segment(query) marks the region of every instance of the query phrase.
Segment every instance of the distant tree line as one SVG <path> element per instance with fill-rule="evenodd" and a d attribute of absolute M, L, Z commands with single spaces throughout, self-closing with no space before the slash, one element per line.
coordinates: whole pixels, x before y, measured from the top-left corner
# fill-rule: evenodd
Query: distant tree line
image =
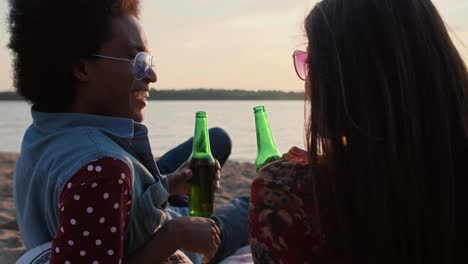
<path fill-rule="evenodd" d="M 0 92 L 0 100 L 5 101 L 22 100 L 24 99 L 15 92 Z"/>
<path fill-rule="evenodd" d="M 304 100 L 304 93 L 300 92 L 265 91 L 230 90 L 214 89 L 201 89 L 179 90 L 158 90 L 152 89 L 150 92 L 149 100 Z M 22 100 L 24 99 L 15 92 L 0 92 L 0 100 L 6 101 L 11 100 Z"/>
<path fill-rule="evenodd" d="M 150 100 L 304 100 L 304 94 L 299 92 L 266 91 L 257 91 L 235 90 L 207 89 L 193 89 L 189 90 L 152 90 L 150 93 Z"/>

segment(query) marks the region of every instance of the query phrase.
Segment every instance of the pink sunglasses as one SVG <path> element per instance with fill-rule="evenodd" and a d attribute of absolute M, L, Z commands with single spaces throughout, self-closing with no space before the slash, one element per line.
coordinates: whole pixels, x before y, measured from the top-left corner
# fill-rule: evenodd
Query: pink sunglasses
<path fill-rule="evenodd" d="M 295 50 L 293 54 L 293 59 L 295 70 L 298 76 L 301 80 L 305 80 L 307 78 L 308 72 L 308 67 L 307 60 L 308 56 L 306 52 L 299 50 Z"/>

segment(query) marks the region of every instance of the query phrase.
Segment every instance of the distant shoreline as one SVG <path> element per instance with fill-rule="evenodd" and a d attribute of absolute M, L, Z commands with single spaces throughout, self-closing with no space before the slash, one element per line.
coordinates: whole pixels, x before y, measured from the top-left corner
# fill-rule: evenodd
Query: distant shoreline
<path fill-rule="evenodd" d="M 148 100 L 162 101 L 177 100 L 187 101 L 192 100 L 304 100 L 304 92 L 287 92 L 271 90 L 269 91 L 258 91 L 236 90 L 208 89 L 199 88 L 201 89 L 175 90 L 159 90 L 151 89 Z M 0 92 L 0 101 L 24 101 L 23 98 L 14 92 Z"/>

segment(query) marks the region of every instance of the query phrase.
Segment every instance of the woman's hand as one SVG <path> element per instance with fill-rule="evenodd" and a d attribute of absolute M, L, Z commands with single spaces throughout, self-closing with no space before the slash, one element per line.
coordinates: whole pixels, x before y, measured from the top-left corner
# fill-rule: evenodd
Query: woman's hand
<path fill-rule="evenodd" d="M 221 233 L 217 225 L 212 219 L 199 217 L 178 217 L 168 222 L 169 231 L 174 239 L 176 239 L 179 247 L 189 252 L 195 252 L 203 255 L 203 263 L 207 263 L 216 253 L 221 242 Z"/>
<path fill-rule="evenodd" d="M 169 191 L 171 195 L 184 195 L 188 193 L 190 188 L 190 181 L 192 177 L 192 172 L 188 166 L 188 161 L 186 161 L 173 173 L 167 175 L 169 186 Z M 215 191 L 219 191 L 220 187 L 220 183 L 221 167 L 220 163 L 216 160 L 215 161 L 216 171 L 216 175 L 213 184 Z"/>

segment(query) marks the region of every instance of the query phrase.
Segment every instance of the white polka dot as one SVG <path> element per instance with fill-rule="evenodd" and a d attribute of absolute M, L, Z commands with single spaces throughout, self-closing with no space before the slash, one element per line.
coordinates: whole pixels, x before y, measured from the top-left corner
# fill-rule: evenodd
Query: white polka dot
<path fill-rule="evenodd" d="M 114 253 L 115 252 L 111 249 L 110 249 L 107 251 L 108 255 L 112 256 Z"/>
<path fill-rule="evenodd" d="M 62 213 L 64 210 L 64 205 L 61 209 Z"/>
<path fill-rule="evenodd" d="M 74 225 L 78 222 L 76 220 L 72 218 L 70 221 L 71 224 Z"/>
<path fill-rule="evenodd" d="M 65 261 L 65 264 L 71 264 L 70 261 Z"/>
<path fill-rule="evenodd" d="M 92 207 L 88 207 L 87 209 L 87 213 L 92 213 L 93 212 L 93 208 Z"/>
<path fill-rule="evenodd" d="M 91 263 L 94 264 L 98 264 L 100 263 L 96 260 L 95 260 Z"/>
<path fill-rule="evenodd" d="M 88 165 L 87 169 L 88 171 L 92 171 L 94 168 L 94 166 L 92 165 Z"/>
<path fill-rule="evenodd" d="M 72 186 L 72 183 L 70 181 L 67 185 L 67 187 L 69 190 Z"/>
<path fill-rule="evenodd" d="M 97 187 L 98 184 L 96 183 L 92 183 L 91 187 L 93 188 Z"/>
<path fill-rule="evenodd" d="M 108 193 L 104 193 L 103 197 L 104 199 L 108 199 L 109 198 L 109 194 Z"/>
<path fill-rule="evenodd" d="M 56 253 L 60 253 L 60 248 L 58 247 L 56 247 L 55 250 Z"/>
<path fill-rule="evenodd" d="M 69 239 L 68 243 L 71 247 L 72 246 L 74 245 L 74 241 L 70 240 Z"/>
<path fill-rule="evenodd" d="M 110 227 L 112 228 L 110 229 L 112 233 L 115 233 L 116 231 L 116 227 L 112 226 L 114 227 Z"/>
<path fill-rule="evenodd" d="M 118 209 L 119 208 L 119 204 L 117 203 L 115 203 L 113 207 L 115 208 L 113 209 Z"/>
<path fill-rule="evenodd" d="M 60 229 L 63 234 L 64 230 L 63 225 Z"/>
<path fill-rule="evenodd" d="M 95 172 L 101 172 L 102 171 L 102 167 L 100 166 L 96 166 L 95 170 L 97 171 Z"/>
<path fill-rule="evenodd" d="M 123 172 L 121 175 L 121 178 L 122 180 L 126 178 L 126 176 Z"/>
<path fill-rule="evenodd" d="M 126 204 L 126 205 L 130 205 L 132 201 L 130 199 Z"/>
<path fill-rule="evenodd" d="M 87 253 L 83 250 L 81 251 L 80 252 L 80 256 L 85 256 L 86 254 Z"/>
<path fill-rule="evenodd" d="M 127 195 L 128 191 L 126 190 L 125 189 L 124 195 Z"/>
<path fill-rule="evenodd" d="M 119 259 L 119 264 L 121 264 L 121 259 Z"/>
<path fill-rule="evenodd" d="M 98 245 L 98 246 L 102 244 L 102 241 L 98 239 L 98 240 L 95 241 L 95 244 Z"/>
<path fill-rule="evenodd" d="M 79 195 L 75 195 L 73 196 L 74 200 L 79 200 L 80 198 L 80 196 Z"/>
<path fill-rule="evenodd" d="M 120 184 L 124 183 L 123 182 L 123 180 L 119 179 L 118 182 Z"/>
<path fill-rule="evenodd" d="M 89 236 L 89 232 L 88 231 L 84 231 L 83 234 L 83 236 Z"/>
<path fill-rule="evenodd" d="M 83 186 L 87 183 L 82 183 L 81 186 Z"/>
<path fill-rule="evenodd" d="M 102 216 L 99 220 L 100 223 L 104 223 L 105 222 L 105 218 L 103 217 Z"/>

